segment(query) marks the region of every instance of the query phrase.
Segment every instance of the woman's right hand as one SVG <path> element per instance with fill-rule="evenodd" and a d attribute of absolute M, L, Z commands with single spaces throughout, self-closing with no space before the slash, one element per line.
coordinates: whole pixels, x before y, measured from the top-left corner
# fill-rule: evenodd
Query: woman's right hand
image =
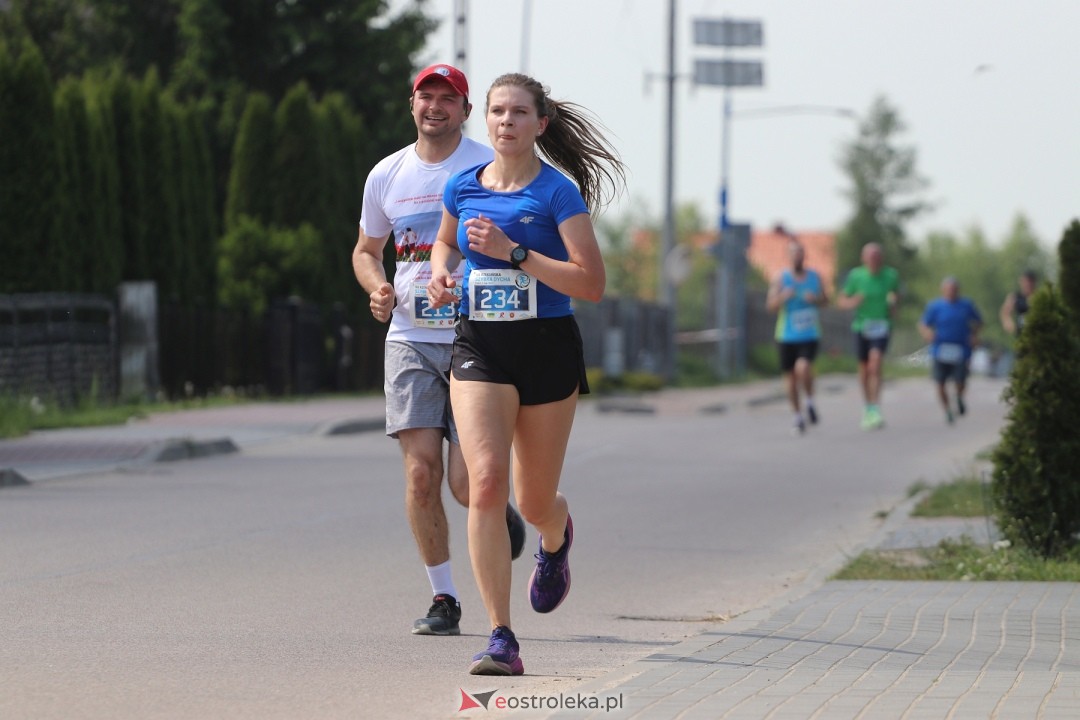
<path fill-rule="evenodd" d="M 451 303 L 455 302 L 459 299 L 451 290 L 456 287 L 456 282 L 452 276 L 448 273 L 438 273 L 433 275 L 427 286 L 427 292 L 430 308 L 437 309 Z"/>

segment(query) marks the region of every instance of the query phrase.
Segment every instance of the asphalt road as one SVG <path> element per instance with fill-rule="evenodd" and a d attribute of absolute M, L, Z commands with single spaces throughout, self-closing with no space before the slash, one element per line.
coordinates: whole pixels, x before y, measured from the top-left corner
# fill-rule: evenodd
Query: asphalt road
<path fill-rule="evenodd" d="M 430 590 L 404 518 L 399 448 L 378 432 L 329 437 L 304 435 L 246 447 L 238 454 L 42 481 L 0 492 L 0 718 L 427 718 L 480 717 L 458 712 L 462 692 L 562 693 L 740 614 L 780 604 L 809 591 L 873 536 L 886 512 L 901 502 L 914 481 L 941 482 L 971 469 L 975 454 L 995 441 L 1002 422 L 1001 381 L 974 380 L 967 418 L 946 427 L 927 379 L 892 382 L 885 393 L 886 429 L 869 433 L 858 430 L 858 397 L 850 378 L 828 379 L 818 397 L 823 424 L 795 438 L 783 403 L 750 404 L 738 391 L 714 390 L 660 397 L 651 413 L 602 413 L 595 401 L 581 404 L 562 483 L 575 519 L 572 593 L 555 614 L 540 616 L 529 610 L 525 587 L 537 538 L 530 530 L 529 549 L 515 564 L 513 615 L 527 675 L 519 678 L 475 678 L 465 673 L 469 656 L 485 647 L 488 630 L 468 564 L 464 508 L 449 507 L 455 576 L 464 609 L 460 638 L 412 637 L 411 622 L 426 611 Z"/>

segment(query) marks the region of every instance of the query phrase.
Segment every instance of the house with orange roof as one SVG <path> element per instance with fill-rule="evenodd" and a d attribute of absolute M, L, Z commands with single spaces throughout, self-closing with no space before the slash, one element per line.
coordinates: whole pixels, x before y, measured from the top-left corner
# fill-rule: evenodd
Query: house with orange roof
<path fill-rule="evenodd" d="M 766 281 L 770 281 L 781 271 L 789 266 L 787 243 L 790 238 L 794 238 L 804 246 L 806 253 L 806 266 L 818 272 L 830 296 L 835 295 L 837 268 L 836 239 L 834 234 L 818 231 L 795 232 L 778 227 L 770 230 L 752 230 L 747 256 L 749 264 L 759 271 Z M 717 243 L 718 232 L 713 230 L 697 233 L 690 241 L 697 249 L 711 250 Z"/>
<path fill-rule="evenodd" d="M 770 281 L 780 272 L 789 267 L 790 261 L 788 255 L 787 244 L 790 238 L 794 238 L 804 247 L 806 255 L 806 266 L 818 272 L 830 297 L 835 295 L 837 267 L 836 243 L 835 234 L 816 231 L 793 232 L 777 228 L 770 230 L 756 230 L 752 232 L 751 243 L 747 253 L 749 263 L 761 272 L 766 279 Z"/>

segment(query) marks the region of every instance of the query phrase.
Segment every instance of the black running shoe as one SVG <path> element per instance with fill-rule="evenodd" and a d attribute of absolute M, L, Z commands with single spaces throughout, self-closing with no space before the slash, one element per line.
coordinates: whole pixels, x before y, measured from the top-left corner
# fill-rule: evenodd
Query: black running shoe
<path fill-rule="evenodd" d="M 526 528 L 523 520 L 519 513 L 509 504 L 506 506 L 506 520 L 511 546 L 511 560 L 516 559 L 522 554 L 525 544 Z"/>
<path fill-rule="evenodd" d="M 808 418 L 811 424 L 818 424 L 818 416 L 815 407 L 812 405 L 807 405 L 807 412 Z"/>
<path fill-rule="evenodd" d="M 432 604 L 426 617 L 415 620 L 412 634 L 447 636 L 460 634 L 459 623 L 461 616 L 461 607 L 457 600 L 452 596 L 444 594 L 435 595 Z"/>
<path fill-rule="evenodd" d="M 966 406 L 963 397 L 959 396 L 957 398 L 957 406 L 958 412 L 960 416 L 964 416 L 966 413 Z"/>

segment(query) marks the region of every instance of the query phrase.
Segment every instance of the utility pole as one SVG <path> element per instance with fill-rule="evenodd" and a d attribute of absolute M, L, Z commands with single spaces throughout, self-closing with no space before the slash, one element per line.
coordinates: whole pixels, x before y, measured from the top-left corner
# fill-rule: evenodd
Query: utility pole
<path fill-rule="evenodd" d="M 454 65 L 468 76 L 467 66 L 467 0 L 454 0 Z"/>
<path fill-rule="evenodd" d="M 669 0 L 669 6 L 666 86 L 666 106 L 664 192 L 664 219 L 661 251 L 658 258 L 659 282 L 661 304 L 668 309 L 666 339 L 664 375 L 668 382 L 674 381 L 677 366 L 675 338 L 677 309 L 674 281 L 669 275 L 667 267 L 675 246 L 674 189 L 675 90 L 676 78 L 675 65 L 677 0 Z"/>
<path fill-rule="evenodd" d="M 520 72 L 527 75 L 529 71 L 528 69 L 530 46 L 531 24 L 531 0 L 523 0 L 521 40 L 520 65 Z"/>

